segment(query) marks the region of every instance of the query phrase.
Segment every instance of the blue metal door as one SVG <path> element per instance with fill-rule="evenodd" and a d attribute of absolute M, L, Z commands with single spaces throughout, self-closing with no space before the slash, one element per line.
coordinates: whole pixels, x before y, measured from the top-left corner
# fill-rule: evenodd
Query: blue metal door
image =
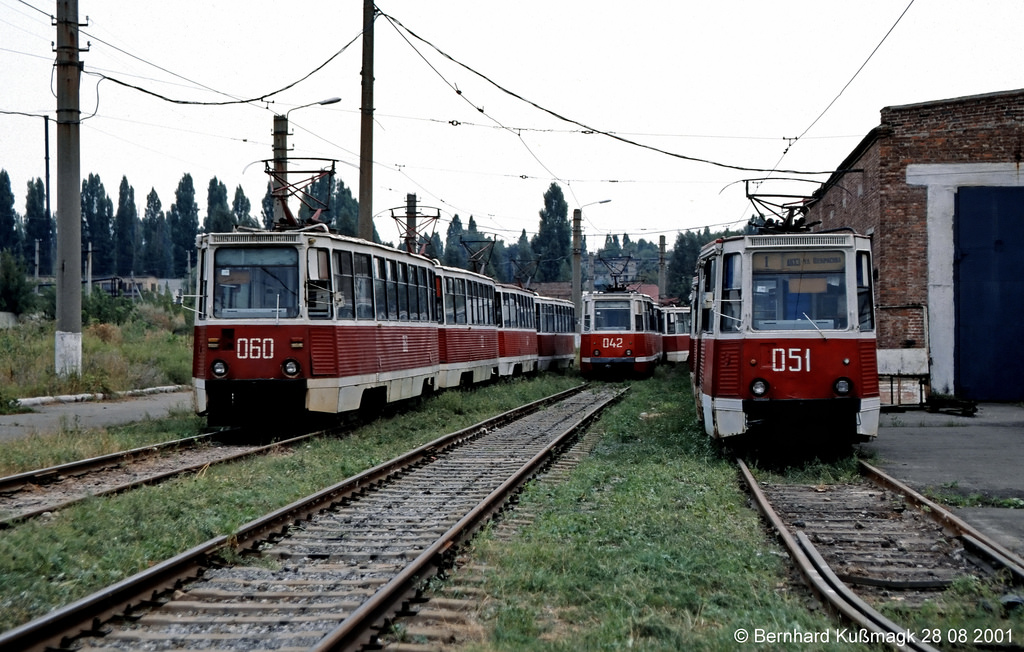
<path fill-rule="evenodd" d="M 958 397 L 986 401 L 1024 401 L 1024 187 L 963 187 L 957 191 L 955 222 L 954 288 L 956 321 L 954 386 Z"/>

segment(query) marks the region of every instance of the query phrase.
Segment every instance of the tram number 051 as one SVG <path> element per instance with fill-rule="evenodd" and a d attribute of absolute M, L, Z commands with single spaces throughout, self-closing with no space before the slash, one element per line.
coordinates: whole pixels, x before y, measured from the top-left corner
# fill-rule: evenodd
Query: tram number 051
<path fill-rule="evenodd" d="M 776 372 L 809 372 L 811 369 L 811 353 L 810 349 L 791 348 L 787 349 L 781 348 L 772 349 L 772 370 Z"/>
<path fill-rule="evenodd" d="M 238 359 L 272 359 L 274 355 L 274 340 L 271 338 L 238 338 L 236 341 L 236 355 Z"/>

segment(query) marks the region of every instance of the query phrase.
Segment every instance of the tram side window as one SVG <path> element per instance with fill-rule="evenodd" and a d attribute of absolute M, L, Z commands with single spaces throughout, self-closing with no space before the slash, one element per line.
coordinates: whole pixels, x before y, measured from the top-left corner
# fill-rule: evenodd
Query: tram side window
<path fill-rule="evenodd" d="M 700 303 L 701 314 L 700 319 L 701 331 L 710 333 L 713 329 L 713 297 L 715 289 L 715 258 L 708 258 L 704 263 L 700 272 L 701 280 L 698 295 L 696 298 Z"/>
<path fill-rule="evenodd" d="M 334 263 L 334 275 L 336 318 L 341 319 L 354 319 L 353 269 L 351 253 L 347 251 L 333 251 Z"/>
<path fill-rule="evenodd" d="M 357 319 L 374 319 L 374 305 L 373 298 L 374 282 L 372 275 L 371 256 L 367 254 L 353 254 L 356 316 Z"/>
<path fill-rule="evenodd" d="M 859 327 L 861 331 L 870 331 L 874 329 L 872 284 L 872 270 L 870 254 L 866 252 L 857 252 L 857 298 Z"/>
<path fill-rule="evenodd" d="M 465 279 L 455 279 L 455 291 L 454 295 L 455 305 L 455 323 L 460 324 L 467 324 L 466 303 L 466 283 Z"/>
<path fill-rule="evenodd" d="M 307 252 L 307 311 L 310 319 L 330 319 L 332 315 L 330 253 L 328 249 L 322 248 L 309 248 Z"/>
<path fill-rule="evenodd" d="M 397 319 L 404 321 L 408 321 L 409 317 L 408 308 L 408 267 L 406 263 L 397 262 L 397 271 L 395 283 L 397 294 Z"/>
<path fill-rule="evenodd" d="M 455 279 L 451 278 L 444 278 L 444 296 L 443 296 L 445 323 L 454 325 L 455 321 L 454 295 L 455 289 Z"/>
<path fill-rule="evenodd" d="M 739 332 L 741 322 L 742 288 L 742 261 L 740 253 L 727 254 L 723 259 L 723 276 L 720 332 Z"/>

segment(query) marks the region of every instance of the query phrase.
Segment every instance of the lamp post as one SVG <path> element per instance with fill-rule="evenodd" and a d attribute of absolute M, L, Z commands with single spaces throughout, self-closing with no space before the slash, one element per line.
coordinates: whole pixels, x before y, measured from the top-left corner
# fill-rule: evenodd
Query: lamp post
<path fill-rule="evenodd" d="M 272 179 L 272 196 L 278 200 L 274 202 L 273 213 L 273 222 L 278 223 L 285 219 L 284 204 L 286 200 L 285 194 L 281 189 L 287 182 L 287 155 L 288 149 L 287 140 L 289 127 L 288 122 L 290 113 L 296 110 L 316 105 L 326 105 L 340 102 L 341 98 L 337 97 L 333 97 L 322 100 L 294 107 L 283 114 L 275 114 L 273 124 L 273 147 L 274 173 Z"/>
<path fill-rule="evenodd" d="M 585 204 L 573 210 L 573 233 L 572 282 L 572 299 L 575 310 L 575 332 L 579 333 L 582 314 L 582 274 L 581 269 L 582 236 L 581 229 L 582 209 L 590 205 L 610 203 L 611 199 L 606 199 Z"/>

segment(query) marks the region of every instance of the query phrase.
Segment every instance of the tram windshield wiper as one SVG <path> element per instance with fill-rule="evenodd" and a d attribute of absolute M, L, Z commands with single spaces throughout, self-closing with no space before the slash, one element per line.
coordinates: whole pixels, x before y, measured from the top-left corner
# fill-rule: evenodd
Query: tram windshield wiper
<path fill-rule="evenodd" d="M 814 320 L 809 317 L 806 312 L 802 312 L 802 316 L 809 321 L 814 328 L 822 337 L 827 342 L 827 337 L 823 331 L 818 327 Z"/>

